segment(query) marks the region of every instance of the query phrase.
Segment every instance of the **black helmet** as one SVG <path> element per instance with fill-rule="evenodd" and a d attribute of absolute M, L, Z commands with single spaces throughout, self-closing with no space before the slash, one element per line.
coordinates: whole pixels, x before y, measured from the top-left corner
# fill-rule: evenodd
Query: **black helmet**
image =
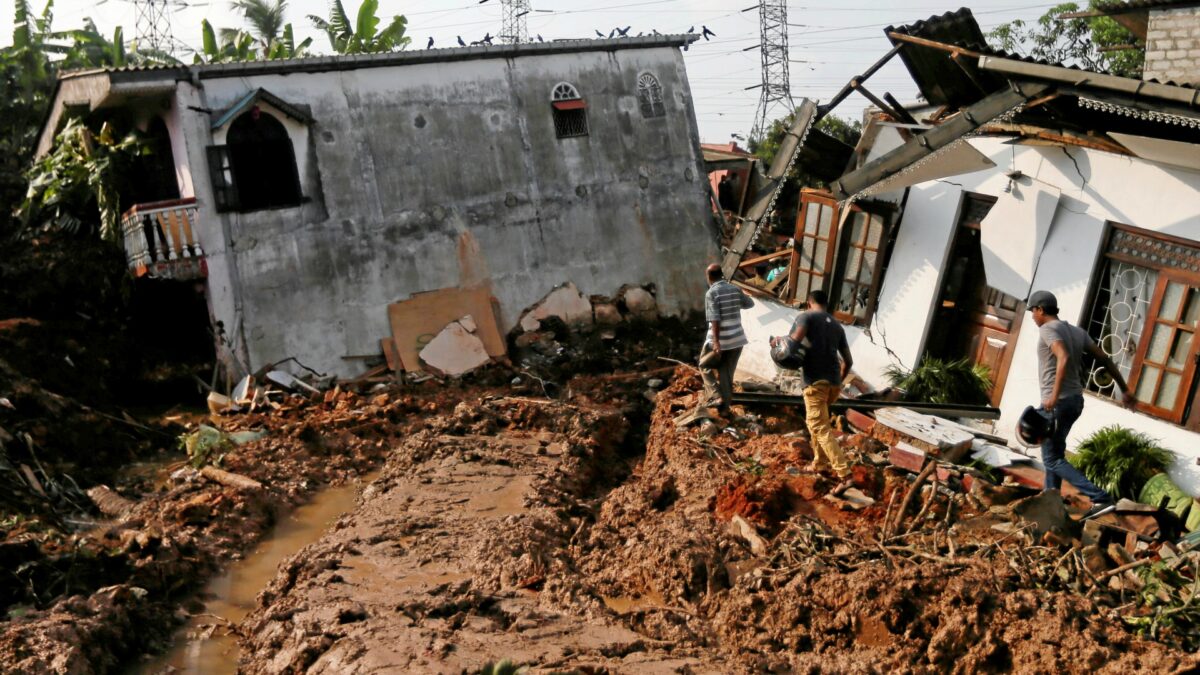
<path fill-rule="evenodd" d="M 1015 431 L 1017 439 L 1023 444 L 1028 447 L 1038 446 L 1054 433 L 1054 422 L 1045 412 L 1028 405 L 1019 418 Z"/>
<path fill-rule="evenodd" d="M 788 336 L 782 336 L 771 345 L 771 356 L 774 362 L 781 368 L 795 370 L 802 367 L 806 353 L 806 345 L 800 344 Z"/>

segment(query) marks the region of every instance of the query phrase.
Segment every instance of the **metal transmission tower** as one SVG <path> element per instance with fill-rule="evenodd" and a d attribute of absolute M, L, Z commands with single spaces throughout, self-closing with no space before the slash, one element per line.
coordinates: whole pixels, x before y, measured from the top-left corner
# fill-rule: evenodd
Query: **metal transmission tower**
<path fill-rule="evenodd" d="M 135 12 L 135 22 L 136 38 L 139 50 L 145 52 L 157 52 L 177 56 L 189 48 L 174 37 L 171 25 L 171 6 L 179 4 L 177 0 L 133 0 Z"/>
<path fill-rule="evenodd" d="M 789 113 L 795 109 L 790 90 L 790 82 L 787 13 L 787 0 L 760 0 L 758 7 L 760 18 L 760 47 L 762 71 L 761 94 L 752 134 L 752 138 L 761 139 L 768 129 L 772 116 L 782 103 Z"/>
<path fill-rule="evenodd" d="M 502 7 L 503 15 L 501 32 L 498 37 L 504 42 L 516 44 L 529 41 L 527 22 L 527 16 L 531 11 L 530 0 L 502 0 Z"/>

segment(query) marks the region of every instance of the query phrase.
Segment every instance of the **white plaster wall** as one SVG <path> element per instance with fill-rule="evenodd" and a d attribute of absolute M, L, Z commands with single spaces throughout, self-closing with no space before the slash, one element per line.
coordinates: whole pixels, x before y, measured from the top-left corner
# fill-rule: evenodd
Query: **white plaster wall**
<path fill-rule="evenodd" d="M 1079 148 L 1012 146 L 997 138 L 972 139 L 971 144 L 998 164 L 995 169 L 924 183 L 910 189 L 893 258 L 882 287 L 879 313 L 872 327 L 874 345 L 863 332 L 848 328 L 859 374 L 877 384 L 889 359 L 881 347 L 880 328 L 887 332 L 888 344 L 906 367 L 913 365 L 921 353 L 940 284 L 940 275 L 965 191 L 998 196 L 1004 188 L 1010 167 L 1061 189 L 1063 196 L 1034 279 L 1034 287 L 1050 290 L 1058 296 L 1063 318 L 1078 325 L 1088 310 L 1084 307 L 1108 220 L 1200 241 L 1200 174 L 1135 158 Z M 1102 426 L 1115 423 L 1141 430 L 1160 440 L 1180 458 L 1170 470 L 1175 481 L 1193 494 L 1200 494 L 1200 436 L 1145 414 L 1129 412 L 1108 400 L 1088 394 L 1086 407 L 1069 440 L 1072 446 Z M 1001 406 L 1000 433 L 1009 435 L 1022 408 L 1039 401 L 1036 360 L 1036 326 L 1028 319 L 1022 325 Z"/>

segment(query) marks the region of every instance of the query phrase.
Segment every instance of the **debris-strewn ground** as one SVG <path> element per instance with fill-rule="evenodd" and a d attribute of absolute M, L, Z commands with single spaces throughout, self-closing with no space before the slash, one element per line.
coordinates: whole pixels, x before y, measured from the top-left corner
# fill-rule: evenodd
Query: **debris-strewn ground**
<path fill-rule="evenodd" d="M 698 376 L 681 367 L 670 387 L 658 394 L 643 459 L 627 477 L 602 471 L 619 463 L 619 440 L 625 429 L 618 410 L 585 400 L 586 388 L 558 403 L 517 397 L 468 400 L 403 443 L 355 512 L 343 518 L 326 537 L 288 561 L 244 625 L 242 669 L 247 672 L 470 672 L 505 657 L 541 672 L 978 672 L 1174 672 L 1197 667 L 1195 656 L 1133 635 L 1107 607 L 1069 588 L 1084 571 L 1060 569 L 1068 558 L 1052 547 L 1025 543 L 1020 529 L 1000 532 L 990 526 L 1004 520 L 963 496 L 922 496 L 897 524 L 892 514 L 910 482 L 898 471 L 863 465 L 855 469 L 858 488 L 877 502 L 861 511 L 825 496 L 833 481 L 803 470 L 811 454 L 795 416 L 745 416 L 728 425 L 676 428 L 675 418 L 695 404 Z M 848 443 L 864 454 L 880 449 L 861 436 Z"/>

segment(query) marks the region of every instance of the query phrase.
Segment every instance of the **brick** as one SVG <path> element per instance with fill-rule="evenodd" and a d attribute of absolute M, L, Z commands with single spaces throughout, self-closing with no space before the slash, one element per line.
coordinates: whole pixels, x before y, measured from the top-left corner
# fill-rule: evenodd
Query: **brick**
<path fill-rule="evenodd" d="M 1180 50 L 1174 49 L 1167 52 L 1166 57 L 1169 60 L 1174 61 L 1178 59 L 1185 58 L 1188 56 L 1186 50 Z"/>
<path fill-rule="evenodd" d="M 1145 55 L 1145 59 L 1147 63 L 1160 61 L 1164 59 L 1166 54 L 1164 50 L 1155 50 L 1153 51 L 1147 51 Z"/>
<path fill-rule="evenodd" d="M 853 409 L 847 409 L 845 413 L 845 417 L 848 422 L 856 428 L 867 434 L 871 434 L 875 424 L 875 420 L 871 417 Z"/>
<path fill-rule="evenodd" d="M 1177 39 L 1175 42 L 1175 46 L 1177 49 L 1188 50 L 1193 49 L 1196 45 L 1196 41 L 1192 39 L 1189 38 L 1185 39 Z"/>
<path fill-rule="evenodd" d="M 926 453 L 923 451 L 909 444 L 901 442 L 890 447 L 889 454 L 889 462 L 894 466 L 916 473 L 921 471 L 926 460 Z"/>

